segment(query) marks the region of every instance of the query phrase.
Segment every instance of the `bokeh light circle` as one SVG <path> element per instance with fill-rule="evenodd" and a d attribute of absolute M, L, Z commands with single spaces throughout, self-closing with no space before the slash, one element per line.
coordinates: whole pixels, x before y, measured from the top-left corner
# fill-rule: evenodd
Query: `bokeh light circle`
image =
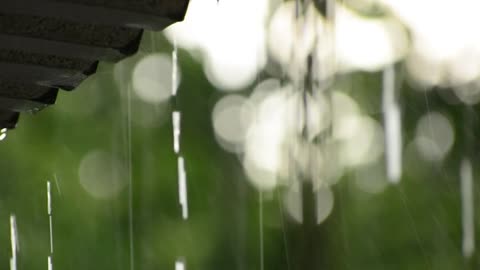
<path fill-rule="evenodd" d="M 172 93 L 172 67 L 173 65 L 171 57 L 165 54 L 150 54 L 141 59 L 134 68 L 132 80 L 133 88 L 136 95 L 143 101 L 149 103 L 156 104 L 164 102 L 168 100 Z M 177 82 L 180 85 L 181 77 L 180 70 L 178 67 Z"/>
<path fill-rule="evenodd" d="M 223 146 L 225 150 L 235 152 L 241 152 L 246 135 L 247 129 L 252 117 L 252 109 L 247 98 L 239 95 L 227 95 L 217 102 L 213 110 L 212 117 L 212 121 L 215 133 L 220 142 L 219 143 Z"/>
<path fill-rule="evenodd" d="M 416 129 L 415 145 L 422 158 L 429 161 L 440 161 L 445 158 L 445 157 L 452 147 L 455 139 L 455 135 L 453 127 L 449 120 L 443 115 L 437 112 L 430 112 L 426 114 L 418 121 Z"/>
<path fill-rule="evenodd" d="M 92 150 L 85 155 L 81 161 L 79 166 L 78 175 L 81 186 L 93 197 L 100 199 L 108 199 L 114 197 L 126 186 L 127 182 L 126 176 L 128 175 L 124 168 L 126 167 L 116 158 L 112 154 L 102 150 Z"/>

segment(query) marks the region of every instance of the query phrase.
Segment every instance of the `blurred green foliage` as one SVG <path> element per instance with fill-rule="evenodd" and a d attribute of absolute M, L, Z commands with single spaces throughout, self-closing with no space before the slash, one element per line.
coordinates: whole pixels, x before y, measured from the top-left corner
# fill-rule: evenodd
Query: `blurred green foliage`
<path fill-rule="evenodd" d="M 54 269 L 129 269 L 130 262 L 129 237 L 129 208 L 128 185 L 114 198 L 100 199 L 92 197 L 79 183 L 79 164 L 92 149 L 106 151 L 122 162 L 123 166 L 132 168 L 134 258 L 136 269 L 173 269 L 175 260 L 185 258 L 189 269 L 252 269 L 300 270 L 305 251 L 302 247 L 302 226 L 289 219 L 281 205 L 281 190 L 264 195 L 264 237 L 265 269 L 260 266 L 259 193 L 247 182 L 239 158 L 223 151 L 216 143 L 211 123 L 211 112 L 214 104 L 223 95 L 212 87 L 203 74 L 202 67 L 186 51 L 180 51 L 179 59 L 183 73 L 179 93 L 179 107 L 183 113 L 182 134 L 182 147 L 188 175 L 188 196 L 191 216 L 188 221 L 182 221 L 178 202 L 176 157 L 173 151 L 170 105 L 148 105 L 134 97 L 128 99 L 132 68 L 138 60 L 152 52 L 170 52 L 171 48 L 161 35 L 146 34 L 140 53 L 118 65 L 102 63 L 98 73 L 84 82 L 80 88 L 72 92 L 61 92 L 56 105 L 37 115 L 23 116 L 17 129 L 8 133 L 7 139 L 0 144 L 1 157 L 0 162 L 0 263 L 2 269 L 7 269 L 10 256 L 9 214 L 16 214 L 20 240 L 19 269 L 46 269 L 49 250 L 49 229 L 47 211 L 46 180 L 52 181 L 53 190 Z M 315 256 L 310 259 L 311 269 L 420 269 L 475 269 L 479 266 L 476 257 L 468 263 L 461 256 L 461 220 L 458 166 L 464 152 L 462 142 L 464 107 L 460 105 L 448 105 L 434 92 L 425 93 L 414 91 L 406 83 L 402 89 L 405 142 L 412 140 L 416 122 L 424 113 L 434 109 L 445 113 L 455 124 L 457 139 L 454 151 L 442 164 L 431 164 L 421 160 L 415 153 L 406 149 L 404 175 L 400 185 L 387 187 L 384 192 L 374 195 L 359 190 L 354 183 L 357 173 L 351 170 L 334 188 L 335 204 L 333 214 L 309 236 Z M 363 110 L 381 122 L 381 79 L 379 75 L 361 73 L 339 77 L 339 85 L 359 102 Z M 128 102 L 131 102 L 131 158 L 129 154 Z M 140 120 L 150 116 L 155 124 L 144 126 Z M 130 175 L 123 175 L 124 179 L 127 183 Z"/>

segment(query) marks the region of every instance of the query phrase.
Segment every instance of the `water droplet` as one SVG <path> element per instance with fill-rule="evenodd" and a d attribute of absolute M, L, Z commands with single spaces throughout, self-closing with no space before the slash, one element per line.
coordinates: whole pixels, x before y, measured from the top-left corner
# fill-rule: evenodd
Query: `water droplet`
<path fill-rule="evenodd" d="M 180 156 L 179 158 L 178 156 L 178 181 L 179 197 L 179 201 L 182 208 L 182 215 L 183 219 L 188 219 L 188 204 L 187 183 L 187 177 L 185 167 L 185 163 L 184 158 Z"/>
<path fill-rule="evenodd" d="M 402 140 L 401 113 L 395 97 L 395 70 L 393 66 L 390 66 L 384 70 L 383 77 L 383 116 L 384 118 L 386 153 L 387 175 L 390 182 L 394 183 L 398 183 L 400 180 L 402 172 Z"/>
<path fill-rule="evenodd" d="M 180 145 L 181 125 L 181 113 L 178 111 L 174 111 L 172 114 L 173 129 L 174 143 L 174 152 L 177 154 L 179 154 L 180 150 Z"/>
<path fill-rule="evenodd" d="M 178 261 L 176 261 L 175 264 L 175 270 L 186 270 L 186 265 L 184 261 L 180 260 Z"/>
<path fill-rule="evenodd" d="M 53 254 L 53 228 L 52 209 L 51 188 L 51 184 L 50 181 L 47 181 L 47 212 L 49 220 L 49 228 L 50 246 L 50 253 Z"/>
<path fill-rule="evenodd" d="M 17 253 L 19 250 L 18 234 L 17 227 L 16 219 L 15 215 L 11 215 L 10 218 L 10 222 L 11 250 L 12 256 L 10 260 L 10 269 L 12 270 L 16 270 L 17 268 Z"/>
<path fill-rule="evenodd" d="M 52 260 L 51 256 L 48 256 L 48 270 L 53 270 L 53 267 Z"/>
<path fill-rule="evenodd" d="M 178 86 L 178 52 L 177 43 L 175 39 L 173 43 L 174 48 L 172 52 L 172 96 L 176 96 L 177 94 Z"/>
<path fill-rule="evenodd" d="M 473 179 L 472 165 L 469 159 L 464 159 L 461 164 L 460 170 L 461 186 L 462 214 L 462 222 L 463 234 L 462 249 L 464 257 L 469 258 L 474 254 L 475 250 L 475 230 L 474 207 L 474 197 L 473 190 L 474 192 Z"/>
<path fill-rule="evenodd" d="M 7 135 L 7 130 L 8 132 L 7 128 L 4 128 L 0 130 L 0 141 L 2 141 L 6 139 Z"/>

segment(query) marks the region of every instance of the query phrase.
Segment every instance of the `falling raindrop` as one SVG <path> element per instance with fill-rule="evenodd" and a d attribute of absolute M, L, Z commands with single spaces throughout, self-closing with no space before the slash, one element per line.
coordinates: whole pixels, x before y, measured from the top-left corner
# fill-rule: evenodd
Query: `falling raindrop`
<path fill-rule="evenodd" d="M 179 196 L 179 200 L 182 210 L 182 216 L 184 220 L 188 219 L 188 208 L 187 187 L 187 177 L 185 169 L 185 165 L 184 158 L 180 156 L 178 158 L 178 182 Z"/>
<path fill-rule="evenodd" d="M 383 95 L 382 100 L 384 124 L 385 128 L 386 161 L 388 178 L 391 183 L 398 183 L 400 180 L 402 172 L 402 151 L 401 116 L 400 109 L 397 103 L 395 95 L 395 68 L 393 65 L 386 68 L 383 73 Z"/>
<path fill-rule="evenodd" d="M 15 215 L 11 215 L 10 218 L 10 228 L 11 246 L 11 250 L 12 256 L 10 260 L 10 270 L 16 270 L 17 268 L 17 253 L 19 250 L 18 232 L 17 227 L 16 219 Z"/>
<path fill-rule="evenodd" d="M 177 154 L 181 153 L 180 152 L 180 144 L 181 124 L 181 113 L 178 111 L 174 111 L 172 114 L 173 129 L 174 143 L 174 152 Z"/>
<path fill-rule="evenodd" d="M 57 177 L 57 174 L 54 174 L 54 178 L 57 189 L 60 195 L 61 195 L 61 191 L 59 181 Z"/>
<path fill-rule="evenodd" d="M 178 49 L 176 39 L 174 39 L 173 44 L 174 48 L 172 52 L 172 96 L 176 96 L 177 95 L 178 85 Z"/>
<path fill-rule="evenodd" d="M 187 176 L 185 168 L 185 161 L 181 154 L 180 142 L 181 128 L 181 112 L 178 107 L 179 106 L 177 93 L 178 87 L 178 50 L 175 37 L 173 41 L 172 64 L 172 92 L 171 101 L 173 110 L 172 115 L 173 137 L 173 147 L 174 151 L 177 156 L 178 178 L 178 184 L 179 202 L 181 207 L 182 217 L 184 220 L 188 219 L 189 214 L 188 211 L 188 203 L 187 180 Z"/>
<path fill-rule="evenodd" d="M 462 248 L 463 254 L 465 258 L 471 258 L 474 253 L 475 249 L 475 230 L 474 209 L 473 178 L 472 165 L 469 159 L 464 159 L 461 163 L 460 171 L 461 185 L 462 215 L 463 239 L 462 244 Z"/>
<path fill-rule="evenodd" d="M 259 242 L 260 248 L 259 246 L 260 258 L 260 270 L 264 270 L 265 258 L 264 259 L 265 254 L 264 249 L 264 226 L 263 199 L 263 191 L 260 190 L 259 193 L 259 232 L 260 236 L 259 238 L 260 244 Z"/>
<path fill-rule="evenodd" d="M 50 254 L 53 255 L 53 227 L 52 212 L 52 208 L 51 189 L 51 185 L 50 181 L 47 181 L 47 212 L 49 220 L 49 229 L 50 249 Z M 49 257 L 51 260 L 50 256 Z"/>
<path fill-rule="evenodd" d="M 175 262 L 175 270 L 186 270 L 186 265 L 184 261 L 183 260 L 179 260 Z"/>
<path fill-rule="evenodd" d="M 52 260 L 51 256 L 48 256 L 48 261 L 47 259 L 48 263 L 48 270 L 53 270 L 53 267 Z"/>
<path fill-rule="evenodd" d="M 128 159 L 127 163 L 128 177 L 128 199 L 129 235 L 129 252 L 130 266 L 130 270 L 135 270 L 135 250 L 134 227 L 134 222 L 133 218 L 134 214 L 133 201 L 133 177 L 132 162 L 133 164 L 132 155 L 132 88 L 128 86 L 127 91 L 126 107 L 127 111 L 126 126 L 127 150 L 127 155 Z"/>

